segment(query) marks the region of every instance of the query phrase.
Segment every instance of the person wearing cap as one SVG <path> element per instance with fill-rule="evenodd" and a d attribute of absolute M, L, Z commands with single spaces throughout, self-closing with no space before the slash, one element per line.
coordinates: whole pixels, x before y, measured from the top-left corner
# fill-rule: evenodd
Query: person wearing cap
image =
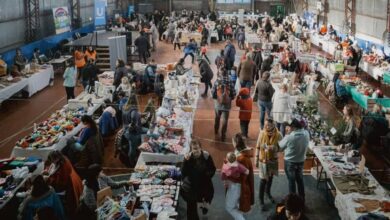
<path fill-rule="evenodd" d="M 284 151 L 284 156 L 285 172 L 288 179 L 289 189 L 289 193 L 296 193 L 296 187 L 297 185 L 299 195 L 305 200 L 305 195 L 303 177 L 303 170 L 304 162 L 306 158 L 306 153 L 309 145 L 310 137 L 308 131 L 303 128 L 303 123 L 297 119 L 294 118 L 286 130 L 287 135 L 279 142 L 279 146 L 282 151 Z"/>
<path fill-rule="evenodd" d="M 267 71 L 262 74 L 262 79 L 258 81 L 256 86 L 255 93 L 253 100 L 258 102 L 259 107 L 260 111 L 260 126 L 262 130 L 264 126 L 265 114 L 266 113 L 267 113 L 267 117 L 271 117 L 272 103 L 272 98 L 275 91 L 272 85 L 269 81 L 270 73 Z"/>

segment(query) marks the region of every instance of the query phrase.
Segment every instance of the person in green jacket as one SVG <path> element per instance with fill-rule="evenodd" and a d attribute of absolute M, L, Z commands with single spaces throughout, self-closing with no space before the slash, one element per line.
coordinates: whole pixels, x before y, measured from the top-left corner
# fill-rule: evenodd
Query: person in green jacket
<path fill-rule="evenodd" d="M 76 98 L 75 97 L 74 92 L 74 88 L 76 84 L 77 70 L 77 68 L 76 68 L 73 60 L 69 60 L 67 64 L 67 67 L 63 75 L 64 81 L 63 85 L 65 88 L 67 96 L 67 100 Z"/>

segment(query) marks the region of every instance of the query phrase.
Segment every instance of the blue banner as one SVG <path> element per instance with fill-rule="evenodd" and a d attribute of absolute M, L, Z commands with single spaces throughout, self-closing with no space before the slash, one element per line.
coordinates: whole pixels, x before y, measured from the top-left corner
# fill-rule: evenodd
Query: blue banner
<path fill-rule="evenodd" d="M 129 5 L 128 8 L 128 17 L 130 17 L 135 11 L 134 5 Z"/>
<path fill-rule="evenodd" d="M 107 1 L 105 0 L 95 0 L 95 14 L 94 12 L 95 18 L 95 26 L 105 26 L 106 24 L 106 11 Z"/>

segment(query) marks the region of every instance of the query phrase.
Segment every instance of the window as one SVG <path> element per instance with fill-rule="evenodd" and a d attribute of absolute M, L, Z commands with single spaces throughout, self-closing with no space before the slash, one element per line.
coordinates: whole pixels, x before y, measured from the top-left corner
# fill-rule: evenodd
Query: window
<path fill-rule="evenodd" d="M 251 3 L 251 0 L 217 0 L 217 3 Z"/>

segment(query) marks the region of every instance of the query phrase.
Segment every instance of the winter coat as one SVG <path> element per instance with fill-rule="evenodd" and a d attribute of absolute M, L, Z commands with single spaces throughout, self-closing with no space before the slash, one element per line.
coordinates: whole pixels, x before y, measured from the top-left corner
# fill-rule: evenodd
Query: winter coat
<path fill-rule="evenodd" d="M 254 100 L 257 101 L 271 102 L 273 95 L 275 91 L 271 83 L 267 81 L 261 80 L 260 79 L 257 83 L 256 88 Z"/>
<path fill-rule="evenodd" d="M 67 207 L 68 216 L 75 216 L 76 212 L 80 200 L 79 200 L 83 190 L 82 182 L 79 176 L 74 169 L 70 161 L 65 157 L 64 163 L 60 165 L 58 169 L 48 178 L 47 183 L 54 188 L 56 192 L 61 192 L 65 191 L 65 195 Z"/>
<path fill-rule="evenodd" d="M 149 50 L 150 48 L 150 44 L 148 40 L 145 36 L 139 36 L 135 41 L 134 43 L 137 48 L 139 53 L 142 54 Z"/>
<path fill-rule="evenodd" d="M 248 88 L 241 88 L 239 92 L 238 96 L 236 100 L 236 106 L 239 107 L 240 107 L 239 118 L 242 121 L 250 121 L 252 112 L 252 108 L 253 102 L 251 97 L 250 96 L 250 92 Z"/>
<path fill-rule="evenodd" d="M 203 150 L 199 158 L 195 158 L 192 154 L 189 159 L 184 161 L 182 167 L 182 173 L 183 183 L 181 189 L 182 194 L 183 198 L 187 201 L 206 202 L 211 203 L 214 195 L 214 189 L 212 181 L 212 177 L 214 176 L 216 169 L 212 158 L 210 154 Z"/>
<path fill-rule="evenodd" d="M 123 77 L 127 77 L 128 75 L 128 71 L 126 67 L 120 67 L 116 68 L 114 75 L 114 80 L 113 84 L 116 88 L 117 87 L 121 84 L 121 80 Z"/>
<path fill-rule="evenodd" d="M 211 70 L 210 66 L 206 60 L 202 59 L 199 64 L 199 70 L 202 78 L 201 79 L 202 82 L 210 82 L 212 79 L 214 74 L 213 73 L 212 68 Z"/>
<path fill-rule="evenodd" d="M 55 215 L 58 219 L 63 220 L 65 219 L 65 215 L 63 206 L 58 196 L 55 192 L 53 188 L 50 187 L 50 190 L 45 193 L 41 196 L 37 198 L 35 198 L 31 196 L 27 197 L 19 207 L 19 212 L 21 216 L 19 216 L 19 219 L 26 220 L 33 220 L 36 213 L 40 208 L 48 207 L 52 209 Z"/>
<path fill-rule="evenodd" d="M 247 60 L 242 61 L 239 66 L 238 71 L 238 75 L 240 80 L 243 81 L 250 81 L 253 79 L 253 75 L 254 75 L 256 70 L 256 66 L 252 60 L 245 59 Z"/>
<path fill-rule="evenodd" d="M 99 130 L 101 131 L 102 135 L 103 136 L 107 136 L 109 135 L 119 127 L 118 124 L 117 118 L 111 112 L 105 111 L 104 111 L 99 122 Z"/>
<path fill-rule="evenodd" d="M 255 51 L 253 56 L 253 60 L 255 64 L 257 69 L 256 71 L 260 70 L 260 69 L 262 65 L 263 60 L 262 56 L 261 51 Z"/>
<path fill-rule="evenodd" d="M 85 145 L 85 147 L 80 153 L 80 160 L 73 166 L 76 168 L 89 168 L 87 167 L 93 164 L 102 164 L 103 162 L 103 141 L 102 137 L 99 132 L 98 133 L 90 137 L 87 141 Z"/>
<path fill-rule="evenodd" d="M 281 93 L 280 91 L 274 94 L 276 95 L 273 97 L 273 101 L 272 114 L 274 121 L 278 122 L 279 123 L 290 122 L 292 115 L 292 107 L 291 98 L 289 94 L 287 93 Z"/>
<path fill-rule="evenodd" d="M 241 191 L 239 205 L 239 210 L 246 213 L 250 211 L 251 210 L 251 206 L 254 205 L 255 201 L 254 197 L 255 193 L 254 186 L 254 178 L 253 165 L 251 159 L 253 157 L 253 153 L 251 148 L 248 148 L 238 153 L 237 157 L 237 161 L 243 165 L 249 170 L 249 174 L 242 177 L 241 180 Z"/>
<path fill-rule="evenodd" d="M 224 54 L 225 62 L 228 61 L 232 63 L 234 62 L 235 58 L 236 52 L 235 48 L 233 44 L 230 44 L 226 45 L 226 46 L 224 50 Z"/>

